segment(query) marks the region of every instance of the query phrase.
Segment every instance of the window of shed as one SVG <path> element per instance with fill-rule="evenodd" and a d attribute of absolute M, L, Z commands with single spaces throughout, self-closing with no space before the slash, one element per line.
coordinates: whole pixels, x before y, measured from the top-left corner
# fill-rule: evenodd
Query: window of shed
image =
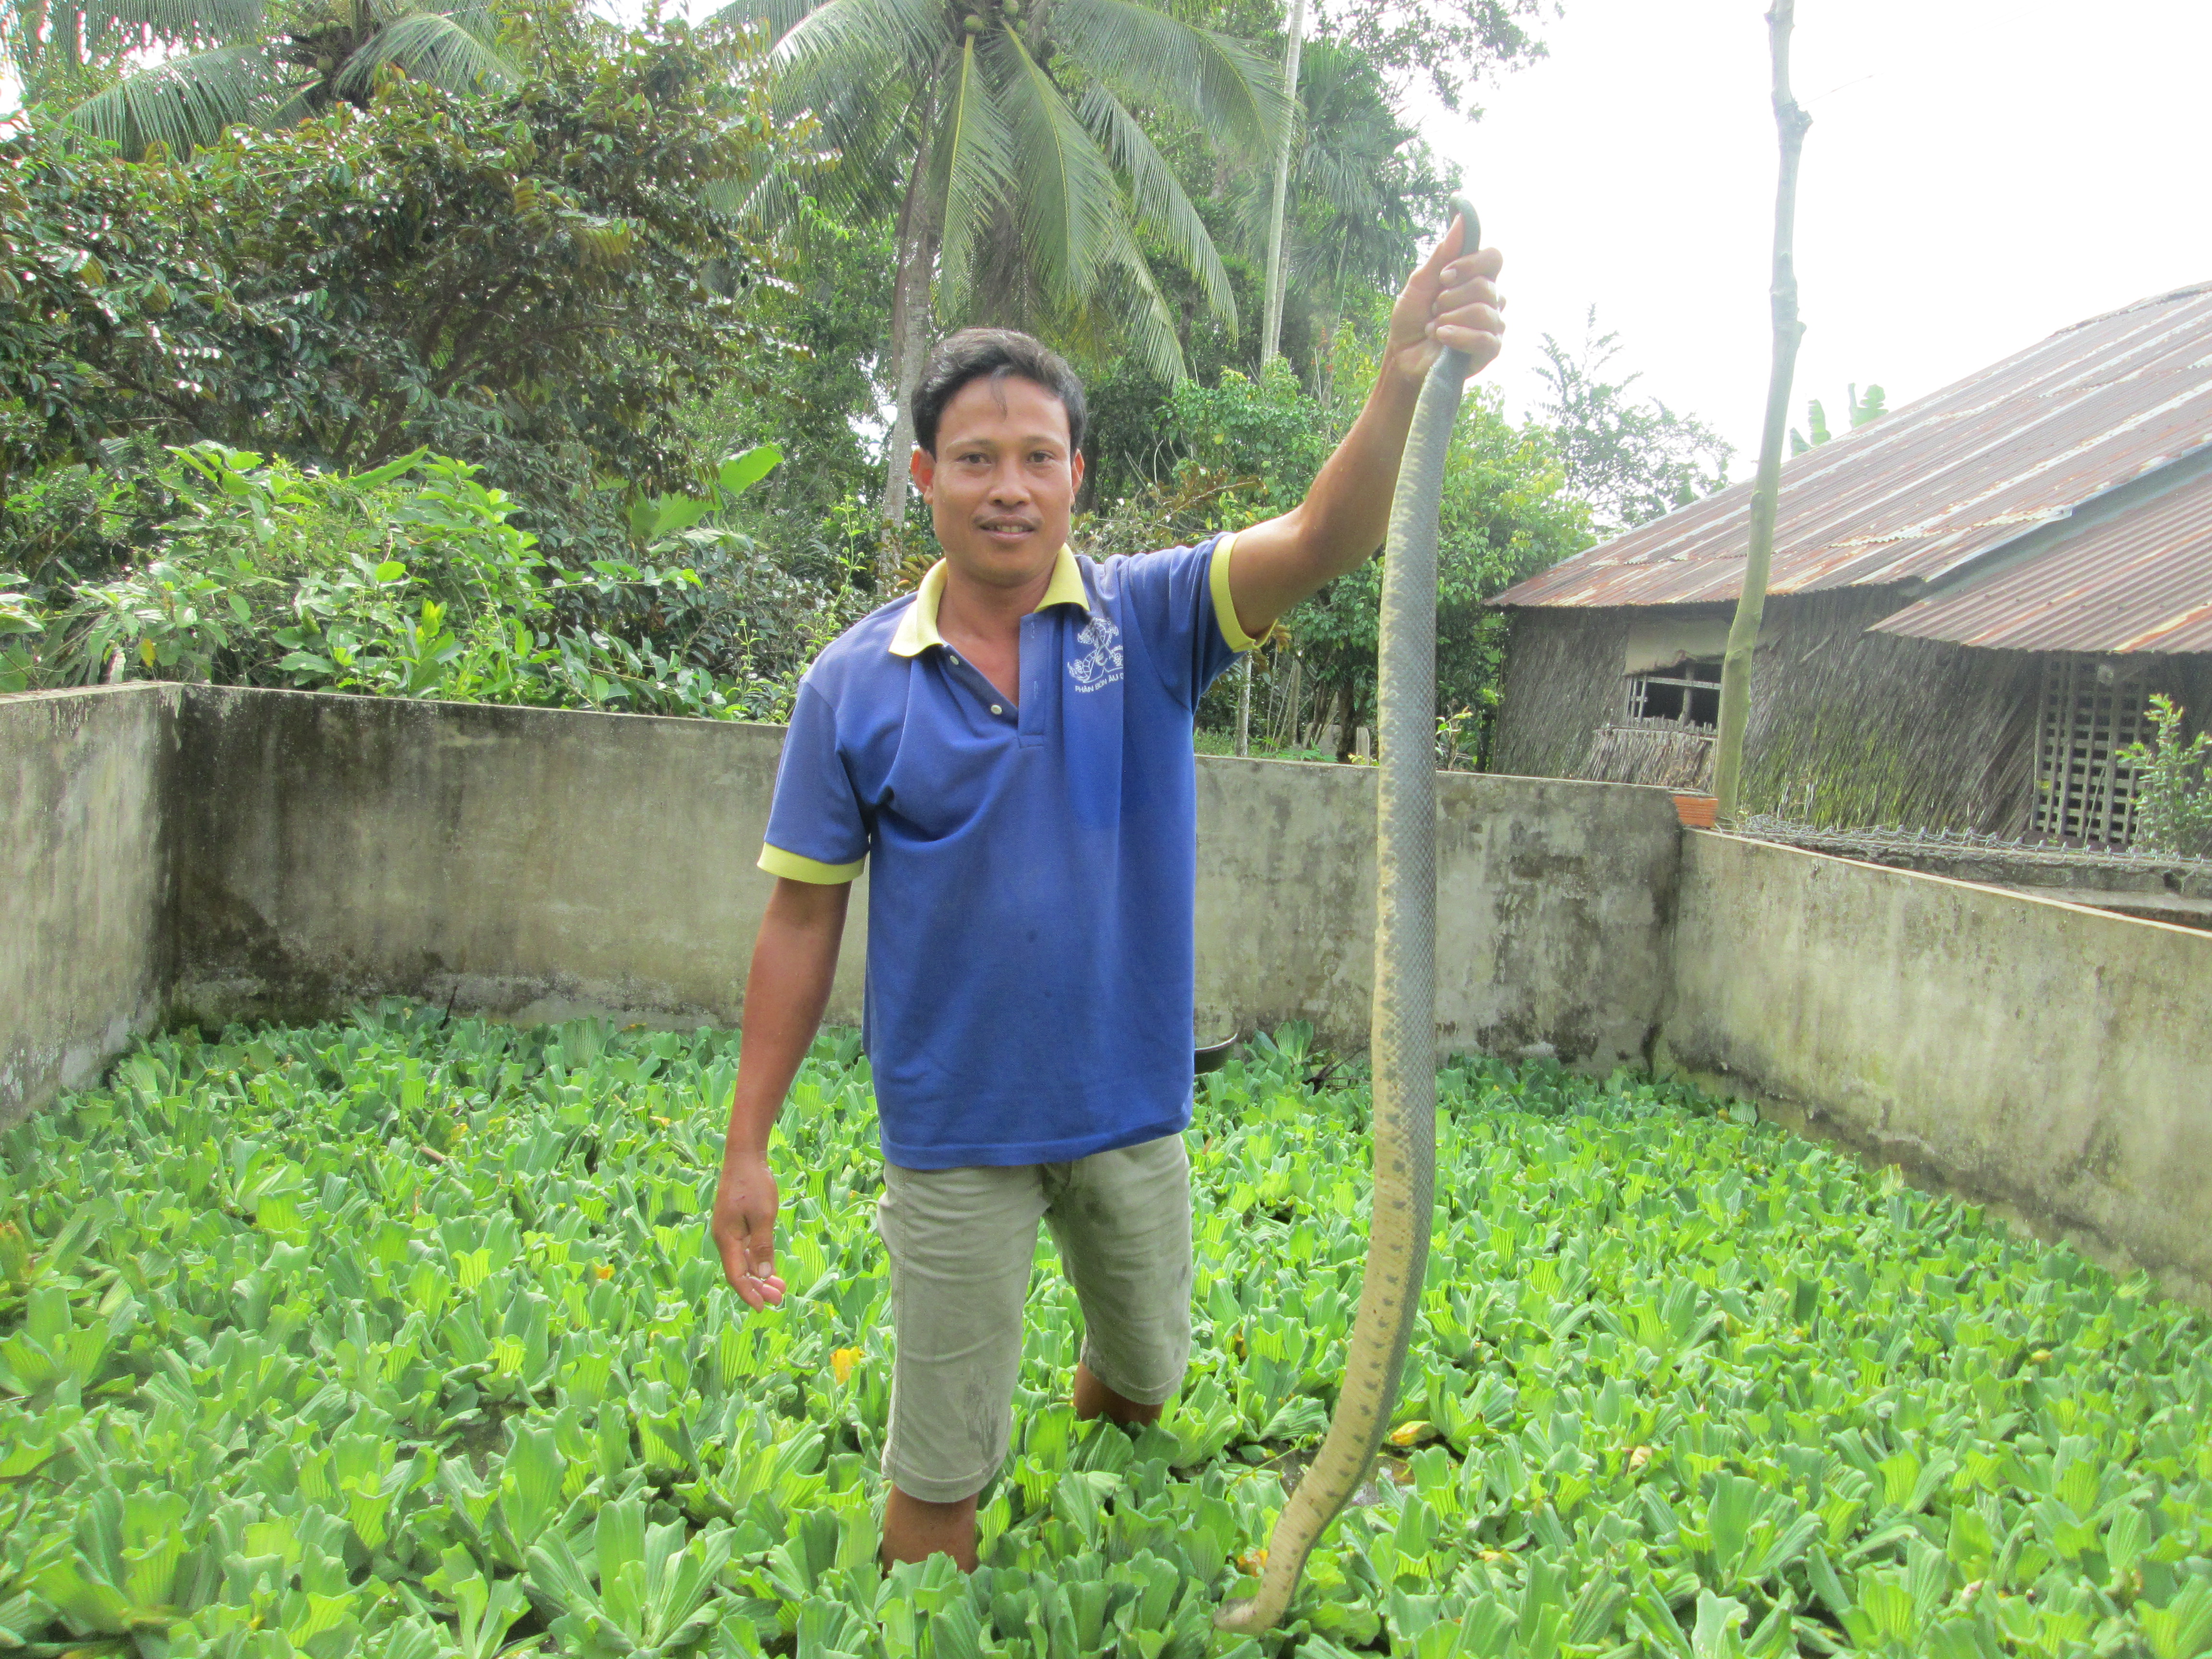
<path fill-rule="evenodd" d="M 1717 658 L 1686 661 L 1628 678 L 1622 714 L 1623 722 L 1633 725 L 1664 724 L 1708 730 L 1717 727 L 1721 660 Z"/>

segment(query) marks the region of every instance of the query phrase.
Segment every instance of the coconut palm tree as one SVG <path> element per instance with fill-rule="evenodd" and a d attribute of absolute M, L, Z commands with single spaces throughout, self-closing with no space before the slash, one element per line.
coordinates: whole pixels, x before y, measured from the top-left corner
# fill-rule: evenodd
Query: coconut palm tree
<path fill-rule="evenodd" d="M 1172 112 L 1244 162 L 1267 158 L 1287 110 L 1279 76 L 1247 44 L 1187 22 L 1146 0 L 736 0 L 720 18 L 769 32 L 787 102 L 814 112 L 841 159 L 829 182 L 856 205 L 896 211 L 899 268 L 893 294 L 890 358 L 898 398 L 882 507 L 893 523 L 904 514 L 911 392 L 920 378 L 932 313 L 947 322 L 1050 320 L 1080 331 L 1111 329 L 1133 355 L 1166 379 L 1184 369 L 1178 322 L 1160 291 L 1139 240 L 1147 234 L 1193 272 L 1209 311 L 1233 326 L 1237 313 L 1226 272 L 1209 234 L 1139 113 Z"/>
<path fill-rule="evenodd" d="M 1304 44 L 1298 62 L 1297 125 L 1279 151 L 1274 191 L 1243 180 L 1231 192 L 1246 247 L 1266 250 L 1272 302 L 1263 329 L 1262 362 L 1278 350 L 1285 293 L 1294 279 L 1310 309 L 1334 312 L 1349 284 L 1396 289 L 1417 260 L 1419 239 L 1448 198 L 1454 179 L 1439 172 L 1417 131 L 1401 114 L 1385 77 L 1367 52 L 1324 38 Z"/>
<path fill-rule="evenodd" d="M 68 119 L 137 155 L 155 142 L 179 153 L 206 143 L 232 125 L 283 125 L 319 112 L 340 101 L 365 104 L 377 71 L 387 65 L 452 90 L 507 82 L 517 73 L 498 44 L 499 22 L 490 0 L 0 0 L 0 36 L 28 92 L 72 103 Z"/>
<path fill-rule="evenodd" d="M 1318 40 L 1304 45 L 1298 88 L 1298 126 L 1293 140 L 1286 207 L 1287 268 L 1302 282 L 1335 284 L 1354 278 L 1393 287 L 1403 280 L 1425 228 L 1449 196 L 1453 179 L 1439 173 L 1415 128 L 1402 116 L 1380 70 L 1364 53 L 1333 40 Z M 1266 198 L 1248 187 L 1240 201 L 1253 245 L 1264 240 Z"/>

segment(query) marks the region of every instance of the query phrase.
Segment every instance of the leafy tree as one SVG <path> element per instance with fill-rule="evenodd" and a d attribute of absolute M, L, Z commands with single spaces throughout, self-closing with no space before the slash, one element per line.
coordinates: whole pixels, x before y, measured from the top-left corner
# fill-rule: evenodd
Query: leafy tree
<path fill-rule="evenodd" d="M 609 478 L 651 492 L 682 486 L 702 459 L 681 416 L 686 398 L 751 371 L 775 349 L 768 324 L 786 297 L 768 249 L 736 204 L 781 158 L 786 140 L 769 114 L 757 57 L 678 27 L 564 50 L 505 94 L 463 97 L 418 82 L 393 81 L 363 112 L 347 106 L 280 133 L 239 131 L 189 156 L 127 163 L 76 149 L 34 127 L 5 143 L 14 191 L 0 193 L 0 232 L 21 256 L 0 292 L 0 390 L 15 409 L 0 429 L 9 465 L 106 459 L 109 441 L 135 431 L 175 442 L 206 438 L 335 470 L 366 467 L 423 445 L 486 467 L 530 509 L 550 550 L 573 538 Z"/>
<path fill-rule="evenodd" d="M 1439 710 L 1462 711 L 1462 723 L 1475 728 L 1460 738 L 1458 747 L 1485 754 L 1498 700 L 1504 659 L 1505 618 L 1482 604 L 1486 598 L 1587 544 L 1587 517 L 1581 505 L 1564 492 L 1562 474 L 1547 434 L 1534 428 L 1516 428 L 1505 419 L 1498 394 L 1486 388 L 1464 400 L 1447 465 L 1438 556 L 1437 677 Z M 1287 618 L 1309 678 L 1335 697 L 1340 755 L 1348 751 L 1353 726 L 1373 721 L 1382 558 L 1378 557 L 1333 583 Z"/>
<path fill-rule="evenodd" d="M 15 476 L 75 461 L 105 459 L 109 441 L 146 429 L 194 436 L 195 418 L 215 401 L 214 384 L 230 369 L 234 342 L 278 337 L 281 320 L 268 308 L 240 303 L 222 267 L 191 247 L 182 225 L 211 217 L 210 198 L 185 168 L 134 169 L 70 146 L 48 130 L 19 125 L 0 144 L 0 234 L 9 257 L 0 267 L 0 489 Z"/>
<path fill-rule="evenodd" d="M 1571 490 L 1590 505 L 1594 527 L 1603 536 L 1648 521 L 1725 485 L 1732 447 L 1693 416 L 1679 414 L 1656 399 L 1637 400 L 1630 395 L 1638 374 L 1611 380 L 1606 372 L 1619 353 L 1618 333 L 1597 334 L 1595 307 L 1591 308 L 1581 350 L 1571 354 L 1548 333 L 1540 341 L 1545 362 L 1539 371 L 1549 393 L 1540 412 L 1553 429 Z"/>
<path fill-rule="evenodd" d="M 30 93 L 71 105 L 70 121 L 137 155 L 156 143 L 178 154 L 210 143 L 233 124 L 282 126 L 324 112 L 341 100 L 365 108 L 379 72 L 389 69 L 454 93 L 514 83 L 520 71 L 501 42 L 501 13 L 487 0 L 0 0 L 0 39 Z"/>
<path fill-rule="evenodd" d="M 824 580 L 856 556 L 866 568 L 878 538 L 875 514 L 865 507 L 879 491 L 880 410 L 890 395 L 884 346 L 893 273 L 893 223 L 889 215 L 844 220 L 816 199 L 804 198 L 778 234 L 788 257 L 781 267 L 787 287 L 775 316 L 781 349 L 755 354 L 743 375 L 732 375 L 695 401 L 683 418 L 703 453 L 724 454 L 771 441 L 787 455 L 787 462 L 744 497 L 740 519 L 749 531 Z"/>
<path fill-rule="evenodd" d="M 1869 385 L 1864 400 L 1860 398 L 1856 383 L 1847 389 L 1847 406 L 1850 428 L 1855 430 L 1887 414 L 1883 388 L 1878 385 Z M 1809 440 L 1793 428 L 1790 433 L 1790 453 L 1793 456 L 1828 442 L 1832 437 L 1822 404 L 1815 398 L 1807 404 Z"/>
<path fill-rule="evenodd" d="M 1419 82 L 1449 110 L 1461 110 L 1468 93 L 1496 72 L 1520 66 L 1546 54 L 1545 46 L 1525 27 L 1556 8 L 1539 0 L 1321 0 L 1317 11 L 1321 31 L 1375 64 L 1401 94 Z"/>
<path fill-rule="evenodd" d="M 1139 115 L 1145 109 L 1175 111 L 1233 155 L 1261 157 L 1285 116 L 1283 92 L 1272 68 L 1247 45 L 1139 0 L 989 0 L 959 7 L 888 0 L 739 0 L 717 15 L 773 32 L 788 100 L 817 113 L 843 159 L 833 182 L 849 201 L 895 212 L 897 259 L 889 355 L 897 407 L 883 499 L 884 517 L 896 522 L 904 512 L 909 392 L 918 380 L 936 275 L 935 313 L 949 321 L 1050 322 L 1080 333 L 1109 328 L 1156 373 L 1172 379 L 1183 368 L 1176 319 L 1161 293 L 1139 236 L 1147 234 L 1197 276 L 1207 308 L 1226 319 L 1235 315 L 1227 277 L 1206 226 Z"/>
<path fill-rule="evenodd" d="M 1351 336 L 1341 371 L 1345 395 L 1327 404 L 1303 390 L 1286 362 L 1279 358 L 1256 380 L 1227 370 L 1212 388 L 1188 380 L 1176 387 L 1163 420 L 1180 453 L 1170 479 L 1118 513 L 1079 526 L 1087 550 L 1136 552 L 1252 523 L 1295 507 L 1364 398 L 1376 367 L 1363 349 L 1386 312 L 1379 312 Z M 1587 511 L 1565 493 L 1559 460 L 1545 432 L 1508 423 L 1493 392 L 1464 401 L 1445 477 L 1438 589 L 1438 684 L 1442 707 L 1472 711 L 1469 723 L 1486 728 L 1495 706 L 1503 651 L 1503 619 L 1487 611 L 1481 601 L 1529 572 L 1557 561 L 1587 542 Z M 1373 710 L 1382 561 L 1375 560 L 1334 582 L 1281 620 L 1297 662 L 1302 700 L 1334 712 L 1347 752 L 1351 729 Z M 1210 724 L 1226 717 L 1226 681 L 1200 714 Z M 1480 731 L 1463 747 L 1484 747 Z"/>
<path fill-rule="evenodd" d="M 1285 307 L 1303 312 L 1318 328 L 1316 368 L 1326 373 L 1326 341 L 1346 314 L 1360 313 L 1376 291 L 1395 294 L 1417 262 L 1421 239 L 1436 228 L 1458 179 L 1456 170 L 1441 165 L 1401 112 L 1382 71 L 1366 53 L 1326 39 L 1309 43 L 1300 57 L 1299 122 L 1294 139 L 1283 228 Z M 1270 240 L 1267 197 L 1240 178 L 1229 186 L 1249 246 L 1256 251 Z"/>

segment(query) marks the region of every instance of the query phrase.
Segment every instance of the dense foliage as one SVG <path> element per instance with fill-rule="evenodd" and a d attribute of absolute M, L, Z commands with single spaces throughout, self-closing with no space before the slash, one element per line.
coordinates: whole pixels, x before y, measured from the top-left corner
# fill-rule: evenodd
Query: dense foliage
<path fill-rule="evenodd" d="M 33 123 L 8 137 L 0 226 L 16 273 L 0 283 L 0 454 L 9 475 L 69 462 L 128 465 L 108 447 L 118 438 L 216 441 L 335 471 L 374 465 L 422 446 L 480 465 L 533 510 L 532 530 L 553 549 L 588 541 L 604 478 L 661 491 L 688 482 L 703 459 L 680 416 L 685 400 L 744 376 L 769 349 L 761 302 L 774 286 L 773 253 L 741 210 L 744 196 L 788 147 L 744 53 L 675 28 L 571 45 L 508 94 L 473 98 L 395 78 L 364 114 L 343 105 L 325 118 L 276 133 L 241 130 L 187 158 L 125 161 Z"/>
<path fill-rule="evenodd" d="M 1302 1035 L 1259 1041 L 1202 1087 L 1191 1139 L 1199 1202 L 1196 1363 L 1162 1426 L 1139 1434 L 1075 1425 L 1064 1402 L 1077 1351 L 1077 1310 L 1057 1273 L 1034 1280 L 1014 1455 L 981 1505 L 983 1570 L 964 1582 L 943 1562 L 880 1574 L 873 1559 L 889 1360 L 869 1076 L 849 1034 L 825 1033 L 801 1074 L 773 1151 L 787 1188 L 780 1261 L 795 1294 L 781 1311 L 747 1317 L 723 1286 L 704 1235 L 736 1046 L 728 1034 L 507 1028 L 390 1006 L 345 1024 L 160 1038 L 0 1141 L 0 1642 L 154 1655 L 672 1654 L 1183 1659 L 1208 1650 L 1210 1611 L 1258 1562 L 1275 1509 L 1325 1422 L 1358 1287 L 1366 1091 L 1314 1088 Z M 1580 1655 L 2197 1656 L 2212 1650 L 2212 1358 L 2202 1319 L 2148 1292 L 1670 1085 L 1466 1060 L 1443 1076 L 1436 1230 L 1420 1329 L 1379 1478 L 1324 1541 L 1279 1649 L 1316 1659 L 1378 1650 L 1431 1659 Z"/>
<path fill-rule="evenodd" d="M 1332 396 L 1309 395 L 1282 359 L 1256 379 L 1224 368 L 1213 386 L 1187 380 L 1172 391 L 1155 438 L 1157 478 L 1078 533 L 1100 551 L 1132 551 L 1238 527 L 1293 508 L 1373 384 L 1376 317 L 1368 330 L 1346 328 L 1334 344 Z M 1552 434 L 1506 421 L 1496 393 L 1479 389 L 1464 400 L 1447 465 L 1439 546 L 1437 692 L 1441 709 L 1462 712 L 1464 748 L 1480 754 L 1496 708 L 1503 649 L 1503 618 L 1483 605 L 1489 595 L 1587 544 L 1585 507 L 1567 494 Z M 1279 644 L 1256 672 L 1255 729 L 1264 746 L 1302 753 L 1334 727 L 1337 752 L 1350 750 L 1356 726 L 1373 722 L 1382 559 L 1337 580 L 1283 620 Z M 1234 678 L 1218 684 L 1200 717 L 1226 726 Z"/>
<path fill-rule="evenodd" d="M 405 0 L 0 0 L 0 42 L 28 100 L 65 110 L 70 123 L 115 142 L 134 156 L 156 143 L 178 153 L 215 139 L 234 123 L 279 126 L 322 112 L 341 100 L 365 106 L 380 74 L 394 71 L 459 92 L 514 82 L 517 71 L 503 46 L 527 35 L 521 10 L 472 0 L 416 4 Z"/>
<path fill-rule="evenodd" d="M 1662 402 L 1632 396 L 1636 374 L 1614 381 L 1606 374 L 1621 350 L 1617 333 L 1598 334 L 1594 307 L 1586 319 L 1584 340 L 1574 353 L 1547 333 L 1540 342 L 1547 398 L 1542 412 L 1559 434 L 1563 461 L 1574 493 L 1590 505 L 1596 528 L 1607 535 L 1650 520 L 1725 486 L 1731 447 L 1698 420 L 1669 409 Z"/>
<path fill-rule="evenodd" d="M 309 474 L 258 455 L 206 443 L 177 450 L 151 484 L 175 509 L 149 558 L 124 561 L 103 580 L 83 580 L 58 556 L 40 561 L 28 578 L 0 576 L 0 693 L 139 678 L 728 718 L 783 719 L 805 663 L 858 608 L 838 593 L 828 605 L 734 531 L 710 525 L 780 459 L 769 446 L 729 460 L 703 494 L 638 498 L 631 516 L 641 562 L 600 558 L 571 570 L 546 561 L 503 492 L 487 487 L 467 464 L 418 452 L 361 475 Z M 12 505 L 49 522 L 80 505 L 93 521 L 73 538 L 97 548 L 127 532 L 125 488 L 82 469 L 51 477 Z M 88 501 L 36 500 L 107 487 Z"/>
<path fill-rule="evenodd" d="M 2185 743 L 2182 738 L 2186 711 L 2165 695 L 2154 694 L 2149 700 L 2153 737 L 2120 750 L 2118 759 L 2136 768 L 2135 799 L 2139 842 L 2147 851 L 2178 856 L 2212 858 L 2212 730 L 2200 729 Z"/>
<path fill-rule="evenodd" d="M 1416 82 L 1450 100 L 1536 52 L 1534 0 L 1470 0 L 1420 12 L 1379 0 L 1316 9 L 1297 89 L 1282 367 L 1261 379 L 1255 338 L 1285 9 L 1273 0 L 993 6 L 922 20 L 857 0 L 738 6 L 723 26 L 608 27 L 563 0 L 489 10 L 302 0 L 0 0 L 0 34 L 50 100 L 0 127 L 0 675 L 14 689 L 148 676 L 773 718 L 819 643 L 916 579 L 935 553 L 925 514 L 888 485 L 905 432 L 895 393 L 929 337 L 974 319 L 1023 320 L 1072 356 L 1094 392 L 1079 546 L 1100 553 L 1160 548 L 1291 506 L 1359 407 L 1388 301 L 1441 220 L 1455 174 L 1424 145 L 1404 101 Z M 1613 419 L 1627 405 L 1593 368 L 1584 400 L 1521 428 L 1473 404 L 1450 465 L 1438 663 L 1451 763 L 1481 763 L 1498 693 L 1501 630 L 1480 602 L 1510 580 L 1581 546 L 1612 499 L 1587 455 L 1684 487 L 1674 426 Z M 1371 715 L 1376 572 L 1364 570 L 1298 610 L 1252 676 L 1260 751 L 1349 757 Z M 503 503 L 499 529 L 425 538 L 419 514 L 432 467 Z M 118 147 L 56 112 L 117 73 L 104 109 L 139 112 Z M 641 502 L 712 497 L 713 512 L 665 546 L 639 530 Z M 728 459 L 772 444 L 786 463 L 738 499 L 714 483 Z M 265 497 L 246 562 L 204 510 L 219 489 L 229 519 Z M 1201 744 L 1225 743 L 1243 676 L 1201 707 Z M 195 50 L 126 74 L 130 43 Z"/>

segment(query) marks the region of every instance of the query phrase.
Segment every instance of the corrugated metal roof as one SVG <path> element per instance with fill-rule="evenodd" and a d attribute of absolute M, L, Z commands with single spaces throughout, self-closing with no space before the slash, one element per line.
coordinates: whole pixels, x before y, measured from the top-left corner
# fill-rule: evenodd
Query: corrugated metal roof
<path fill-rule="evenodd" d="M 1987 647 L 2039 651 L 2212 653 L 2212 471 L 2205 471 L 2186 483 L 2061 539 L 2048 550 L 1958 591 L 1911 605 L 1876 623 L 1873 630 Z"/>
<path fill-rule="evenodd" d="M 2054 514 L 2212 440 L 2212 283 L 2159 296 L 2075 325 L 1965 380 L 1784 463 L 1770 593 L 1938 580 L 1972 557 Z M 1638 527 L 1512 586 L 1491 602 L 1503 605 L 1638 606 L 1734 599 L 1741 586 L 1751 485 L 1744 483 Z"/>

